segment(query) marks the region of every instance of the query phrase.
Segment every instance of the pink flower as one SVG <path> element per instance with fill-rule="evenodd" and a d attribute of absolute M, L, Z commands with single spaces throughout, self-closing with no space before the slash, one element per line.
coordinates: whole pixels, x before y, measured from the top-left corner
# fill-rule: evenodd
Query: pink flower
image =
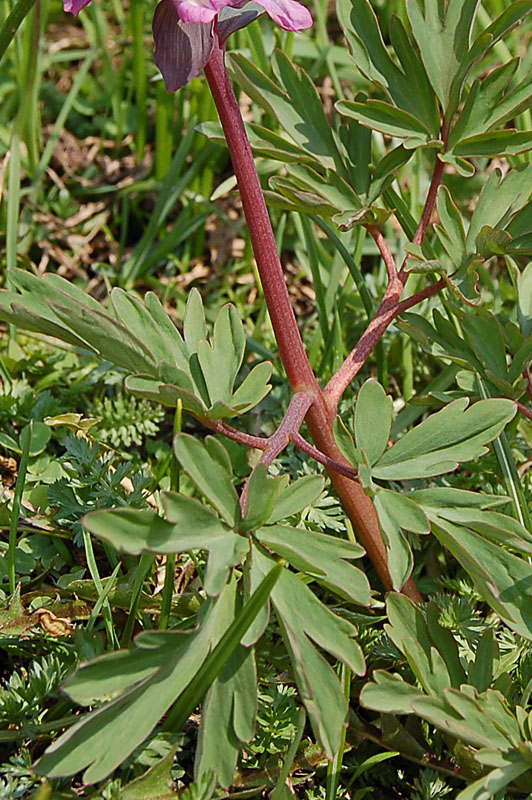
<path fill-rule="evenodd" d="M 79 12 L 92 1 L 90 0 L 63 0 L 63 7 L 65 12 L 71 13 L 75 16 L 78 16 Z"/>
<path fill-rule="evenodd" d="M 214 44 L 214 20 L 218 17 L 218 40 L 222 46 L 230 34 L 252 22 L 261 12 L 254 3 L 246 10 L 247 0 L 161 0 L 154 11 L 153 30 L 155 45 L 155 61 L 163 76 L 168 91 L 175 91 L 200 74 L 210 58 Z M 308 9 L 296 0 L 255 0 L 281 28 L 291 31 L 303 30 L 312 26 L 312 18 Z M 64 10 L 77 16 L 92 0 L 63 0 Z"/>
<path fill-rule="evenodd" d="M 307 8 L 295 0 L 256 0 L 259 5 L 263 7 L 270 17 L 281 27 L 287 30 L 298 31 L 311 27 L 313 18 Z M 245 5 L 237 0 L 173 0 L 180 19 L 185 23 L 210 23 L 218 13 L 225 7 L 239 8 Z"/>
<path fill-rule="evenodd" d="M 246 0 L 161 0 L 156 8 L 153 23 L 155 46 L 155 61 L 163 76 L 168 92 L 176 91 L 193 78 L 199 75 L 209 60 L 214 44 L 214 24 L 217 17 L 217 34 L 219 42 L 222 46 L 232 33 L 250 24 L 261 12 L 257 5 L 261 6 L 282 28 L 293 31 L 304 30 L 312 25 L 311 13 L 297 0 L 257 0 L 257 4 L 248 4 Z"/>

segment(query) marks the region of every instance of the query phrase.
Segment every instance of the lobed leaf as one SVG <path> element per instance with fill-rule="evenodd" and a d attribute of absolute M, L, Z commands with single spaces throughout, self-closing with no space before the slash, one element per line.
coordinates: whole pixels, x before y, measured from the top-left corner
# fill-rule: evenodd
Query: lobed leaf
<path fill-rule="evenodd" d="M 314 578 L 335 593 L 359 605 L 369 606 L 370 601 L 370 588 L 366 577 L 361 570 L 348 563 L 352 559 L 361 557 L 364 552 L 359 546 L 338 538 L 323 533 L 280 526 L 267 526 L 256 531 L 255 536 L 264 545 L 279 556 L 285 559 L 297 569 Z"/>
<path fill-rule="evenodd" d="M 372 471 L 375 478 L 390 480 L 405 480 L 442 474 L 456 469 L 460 462 L 474 459 L 487 452 L 486 444 L 490 442 L 502 432 L 506 424 L 515 416 L 516 406 L 512 401 L 504 399 L 495 399 L 483 400 L 473 405 L 468 409 L 469 401 L 465 397 L 452 402 L 439 412 L 434 414 L 408 433 L 385 453 L 374 466 Z"/>

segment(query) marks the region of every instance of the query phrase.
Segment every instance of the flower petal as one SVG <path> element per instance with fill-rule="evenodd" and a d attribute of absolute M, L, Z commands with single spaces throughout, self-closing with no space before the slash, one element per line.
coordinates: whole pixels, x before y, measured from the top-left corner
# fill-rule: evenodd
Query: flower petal
<path fill-rule="evenodd" d="M 264 8 L 270 17 L 283 29 L 294 31 L 299 31 L 311 27 L 313 23 L 312 17 L 309 10 L 300 3 L 295 0 L 256 0 L 257 3 Z"/>
<path fill-rule="evenodd" d="M 174 0 L 163 0 L 156 7 L 153 22 L 153 32 L 155 44 L 154 56 L 155 62 L 162 74 L 168 91 L 173 92 L 178 90 L 193 78 L 200 74 L 210 57 L 214 42 L 212 30 L 212 23 L 202 24 L 186 24 L 180 20 Z"/>
<path fill-rule="evenodd" d="M 246 5 L 245 9 L 238 8 L 234 0 L 231 7 L 226 7 L 219 13 L 218 20 L 218 36 L 220 44 L 224 45 L 229 36 L 241 29 L 246 27 L 261 15 L 264 14 L 264 10 L 254 3 L 248 3 L 244 0 L 241 5 Z"/>
<path fill-rule="evenodd" d="M 175 4 L 180 18 L 184 23 L 206 23 L 211 22 L 219 11 L 230 4 L 230 0 L 175 0 Z"/>
<path fill-rule="evenodd" d="M 65 12 L 71 13 L 75 16 L 77 16 L 81 10 L 89 4 L 92 0 L 63 0 L 63 7 Z"/>

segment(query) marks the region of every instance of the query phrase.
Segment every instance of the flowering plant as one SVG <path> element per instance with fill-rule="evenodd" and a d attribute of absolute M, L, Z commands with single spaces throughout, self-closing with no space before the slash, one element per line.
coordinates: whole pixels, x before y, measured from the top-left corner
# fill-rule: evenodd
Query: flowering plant
<path fill-rule="evenodd" d="M 385 744 L 386 717 L 413 714 L 468 747 L 454 773 L 444 762 L 437 766 L 474 783 L 458 797 L 484 799 L 530 773 L 531 721 L 524 707 L 508 712 L 497 681 L 498 652 L 488 634 L 467 664 L 451 631 L 441 624 L 434 602 L 422 613 L 423 596 L 415 579 L 414 550 L 429 532 L 466 572 L 476 592 L 517 635 L 532 640 L 530 605 L 532 525 L 509 470 L 504 431 L 518 416 L 532 420 L 530 359 L 532 351 L 531 267 L 521 261 L 532 253 L 532 166 L 511 159 L 532 150 L 532 131 L 511 127 L 516 117 L 532 105 L 532 80 L 512 83 L 518 63 L 509 62 L 486 74 L 486 61 L 501 38 L 532 11 L 529 0 L 513 2 L 483 32 L 473 35 L 478 3 L 471 0 L 407 0 L 405 21 L 391 19 L 388 48 L 369 0 L 338 0 L 338 15 L 354 60 L 375 96 L 352 95 L 338 101 L 332 127 L 308 75 L 279 50 L 272 56 L 274 80 L 240 53 L 232 57 L 233 75 L 254 101 L 277 120 L 284 133 L 272 141 L 252 127 L 250 144 L 225 63 L 225 43 L 229 34 L 252 21 L 259 11 L 242 2 L 161 0 L 153 22 L 156 59 L 169 90 L 176 90 L 204 69 L 222 124 L 204 128 L 207 135 L 228 144 L 268 309 L 292 395 L 282 422 L 270 436 L 254 436 L 238 428 L 238 418 L 258 405 L 270 389 L 271 364 L 244 365 L 246 334 L 233 306 L 223 307 L 210 332 L 198 292 L 191 291 L 181 333 L 170 322 L 155 295 L 148 293 L 144 303 L 121 289 L 112 290 L 107 309 L 55 276 L 43 280 L 18 270 L 0 299 L 0 316 L 7 321 L 63 339 L 123 368 L 130 392 L 190 414 L 214 435 L 202 440 L 181 432 L 174 439 L 174 454 L 199 499 L 173 489 L 164 491 L 157 511 L 122 508 L 91 513 L 84 520 L 85 531 L 130 556 L 145 558 L 194 551 L 207 554 L 201 577 L 201 607 L 188 628 L 142 632 L 131 649 L 114 652 L 81 667 L 67 685 L 69 696 L 80 705 L 100 703 L 48 749 L 35 768 L 44 774 L 60 777 L 83 769 L 86 783 L 104 780 L 163 720 L 163 729 L 177 730 L 202 702 L 195 775 L 229 787 L 242 746 L 254 736 L 257 672 L 255 650 L 274 612 L 298 692 L 324 756 L 336 765 L 328 796 L 335 797 L 349 711 L 346 694 L 352 675 L 364 675 L 365 661 L 354 622 L 370 627 L 375 618 L 375 590 L 387 592 L 388 635 L 402 656 L 400 672 L 377 671 L 361 692 L 362 706 L 383 715 L 381 740 L 370 725 L 359 730 Z M 369 322 L 324 386 L 311 365 L 292 306 L 252 150 L 286 163 L 285 171 L 271 179 L 269 198 L 282 208 L 301 215 L 304 232 L 315 221 L 335 245 L 361 295 Z M 439 382 L 425 399 L 429 414 L 417 425 L 394 422 L 392 401 L 383 383 L 371 378 L 357 388 L 351 425 L 338 418 L 340 402 L 392 324 L 400 325 L 435 359 L 451 366 L 455 389 Z M 300 515 L 321 493 L 323 480 L 312 474 L 293 482 L 268 470 L 290 443 L 324 466 L 355 534 L 349 541 L 306 525 Z M 513 516 L 492 510 L 502 497 L 455 488 L 448 474 L 483 455 L 492 441 L 506 479 Z M 500 258 L 512 271 L 519 303 L 514 320 L 505 322 L 481 304 L 480 275 Z M 377 306 L 341 236 L 350 232 L 371 237 L 387 283 Z M 481 159 L 493 159 L 493 170 L 467 217 L 444 179 L 445 170 L 468 181 Z M 418 217 L 401 193 L 402 171 L 416 153 L 431 164 L 431 176 Z M 301 31 L 311 24 L 309 12 L 293 0 L 259 3 L 282 28 Z M 238 494 L 223 437 L 261 452 Z M 314 270 L 327 350 L 341 321 L 320 290 L 321 271 L 314 257 Z M 394 745 L 412 754 L 412 736 L 394 719 Z M 406 244 L 392 248 L 383 231 L 392 218 Z M 444 297 L 429 319 L 412 308 Z M 374 589 L 364 571 L 351 563 L 367 554 Z M 88 1 L 67 0 L 64 7 L 76 14 Z M 342 683 L 322 651 L 340 662 Z M 309 258 L 316 254 L 316 241 L 308 234 Z M 305 423 L 313 442 L 300 432 Z"/>

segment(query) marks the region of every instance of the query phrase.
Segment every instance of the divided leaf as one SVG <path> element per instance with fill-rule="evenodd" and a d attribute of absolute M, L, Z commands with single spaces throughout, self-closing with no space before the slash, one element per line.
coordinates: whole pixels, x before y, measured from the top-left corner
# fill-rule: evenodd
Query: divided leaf
<path fill-rule="evenodd" d="M 58 276 L 36 277 L 22 270 L 10 270 L 10 282 L 19 292 L 0 290 L 0 318 L 21 327 L 48 335 L 90 351 L 131 373 L 125 383 L 131 391 L 161 403 L 174 406 L 180 398 L 185 409 L 196 415 L 216 419 L 235 416 L 248 410 L 260 402 L 270 389 L 271 364 L 263 363 L 255 366 L 235 391 L 235 382 L 243 361 L 245 338 L 242 325 L 234 308 L 228 304 L 222 308 L 215 323 L 212 341 L 209 342 L 201 297 L 195 288 L 190 292 L 184 322 L 184 339 L 169 318 L 154 293 L 147 293 L 144 305 L 133 295 L 118 289 L 112 290 L 107 310 L 93 299 Z"/>
<path fill-rule="evenodd" d="M 364 674 L 364 661 L 361 650 L 354 640 L 357 631 L 350 622 L 337 616 L 318 600 L 308 587 L 295 575 L 285 568 L 271 595 L 271 599 L 281 626 L 285 643 L 290 653 L 297 684 L 317 737 L 329 758 L 334 756 L 340 744 L 342 731 L 347 717 L 347 704 L 339 681 L 332 668 L 314 646 L 319 646 L 349 666 L 355 674 Z M 271 568 L 272 560 L 254 548 L 253 567 L 256 581 Z"/>
<path fill-rule="evenodd" d="M 318 532 L 279 526 L 267 526 L 256 531 L 256 538 L 269 549 L 292 564 L 295 568 L 315 578 L 335 593 L 357 604 L 367 606 L 370 602 L 370 588 L 366 577 L 362 571 L 348 562 L 352 559 L 359 558 L 365 553 L 359 546 L 344 540 Z"/>
<path fill-rule="evenodd" d="M 486 444 L 490 442 L 502 432 L 506 424 L 515 416 L 516 406 L 512 401 L 504 399 L 495 399 L 483 400 L 474 404 L 468 409 L 469 401 L 465 397 L 450 403 L 440 411 L 434 414 L 410 431 L 384 454 L 374 466 L 372 471 L 375 478 L 390 480 L 406 480 L 433 476 L 452 471 L 458 467 L 459 463 L 477 458 L 487 452 Z"/>

